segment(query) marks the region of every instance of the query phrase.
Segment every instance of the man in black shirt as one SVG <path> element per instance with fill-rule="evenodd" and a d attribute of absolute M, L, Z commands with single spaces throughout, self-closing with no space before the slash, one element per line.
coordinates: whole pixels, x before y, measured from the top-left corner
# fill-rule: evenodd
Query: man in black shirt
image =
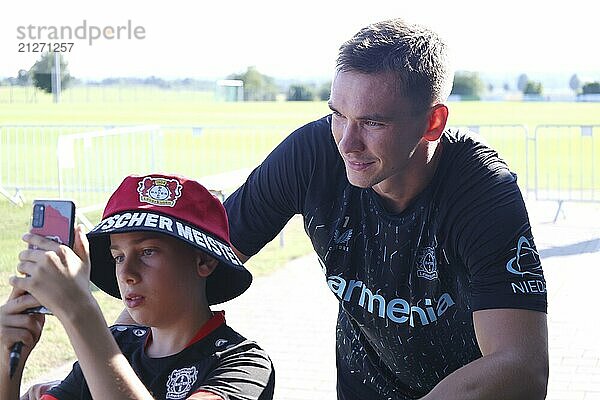
<path fill-rule="evenodd" d="M 546 308 L 546 286 L 524 203 L 513 173 L 494 151 L 471 133 L 445 129 L 449 111 L 446 102 L 454 80 L 445 45 L 431 30 L 392 19 L 365 28 L 341 46 L 329 104 L 332 114 L 298 129 L 282 142 L 248 178 L 245 184 L 226 200 L 232 242 L 243 262 L 272 240 L 294 214 L 300 214 L 326 276 L 328 286 L 340 302 L 336 334 L 337 384 L 338 399 L 544 399 L 548 376 Z"/>

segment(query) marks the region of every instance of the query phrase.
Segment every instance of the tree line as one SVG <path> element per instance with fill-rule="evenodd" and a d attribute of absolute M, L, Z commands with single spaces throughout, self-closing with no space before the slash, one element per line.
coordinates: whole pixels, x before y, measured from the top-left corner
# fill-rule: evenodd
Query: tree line
<path fill-rule="evenodd" d="M 249 66 L 244 73 L 231 74 L 226 78 L 243 81 L 243 96 L 245 101 L 274 101 L 282 91 L 274 78 L 261 73 L 253 66 Z M 52 93 L 52 72 L 54 68 L 55 58 L 54 53 L 44 53 L 29 70 L 20 69 L 15 78 L 5 78 L 0 84 L 5 84 L 26 86 L 33 85 L 45 92 Z M 197 90 L 212 90 L 215 84 L 211 81 L 204 81 L 188 78 L 169 81 L 152 76 L 148 78 L 109 78 L 97 83 L 101 85 L 129 84 L 150 85 L 162 88 L 193 88 Z M 455 74 L 454 85 L 451 93 L 467 100 L 479 100 L 486 90 L 491 91 L 495 88 L 490 84 L 486 85 L 477 72 L 460 71 Z M 287 101 L 302 101 L 329 100 L 331 82 L 326 82 L 319 85 L 294 83 L 288 86 L 285 95 Z M 516 89 L 527 96 L 542 96 L 544 88 L 541 82 L 530 79 L 527 74 L 523 73 L 517 77 Z M 582 82 L 577 74 L 573 74 L 568 83 L 571 90 L 577 95 L 600 94 L 600 82 Z M 58 58 L 60 65 L 61 86 L 64 90 L 77 80 L 68 73 L 68 64 L 60 52 Z M 504 83 L 503 90 L 510 92 L 511 88 L 508 83 Z"/>
<path fill-rule="evenodd" d="M 485 86 L 485 84 L 477 72 L 460 71 L 455 74 L 454 85 L 452 90 L 452 94 L 461 96 L 461 98 L 476 100 L 480 99 L 485 90 L 491 91 L 494 89 L 492 85 Z M 543 95 L 543 84 L 539 81 L 531 80 L 527 74 L 523 73 L 518 76 L 515 89 L 527 96 L 539 96 Z M 577 74 L 573 74 L 569 81 L 569 88 L 573 91 L 575 95 L 586 94 L 600 94 L 600 82 L 596 81 L 590 82 L 582 82 Z M 503 91 L 508 91 L 511 89 L 509 83 L 503 85 Z"/>

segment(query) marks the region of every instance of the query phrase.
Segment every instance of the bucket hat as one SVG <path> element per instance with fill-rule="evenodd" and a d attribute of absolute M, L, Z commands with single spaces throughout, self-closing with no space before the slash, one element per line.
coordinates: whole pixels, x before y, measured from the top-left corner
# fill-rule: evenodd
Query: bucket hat
<path fill-rule="evenodd" d="M 252 276 L 235 254 L 230 243 L 228 221 L 225 209 L 219 200 L 197 181 L 175 175 L 152 174 L 144 176 L 127 176 L 109 199 L 102 216 L 102 221 L 87 234 L 90 244 L 91 280 L 96 286 L 113 297 L 121 298 L 115 272 L 115 263 L 110 251 L 110 234 L 144 231 L 161 233 L 183 241 L 189 245 L 208 254 L 218 260 L 218 265 L 206 281 L 206 295 L 209 304 L 218 304 L 234 298 L 243 293 L 251 284 Z"/>

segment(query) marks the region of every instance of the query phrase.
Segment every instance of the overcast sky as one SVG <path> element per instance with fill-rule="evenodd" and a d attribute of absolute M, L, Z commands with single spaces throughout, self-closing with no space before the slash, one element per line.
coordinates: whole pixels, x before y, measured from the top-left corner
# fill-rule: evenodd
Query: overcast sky
<path fill-rule="evenodd" d="M 67 26 L 74 30 L 86 21 L 87 27 L 114 28 L 131 24 L 143 38 L 99 39 L 89 45 L 89 30 L 87 40 L 76 39 L 71 52 L 66 54 L 71 74 L 84 79 L 96 79 L 113 76 L 221 78 L 231 73 L 244 71 L 248 65 L 254 65 L 263 73 L 280 78 L 301 79 L 330 76 L 339 45 L 362 27 L 372 22 L 393 17 L 400 17 L 432 27 L 446 38 L 452 47 L 457 69 L 491 73 L 552 72 L 600 76 L 600 53 L 598 45 L 598 2 L 581 0 L 557 1 L 518 0 L 486 1 L 449 0 L 445 1 L 319 0 L 192 1 L 174 0 L 155 2 L 132 0 L 106 0 L 94 2 L 77 0 L 32 0 L 25 2 L 9 0 L 3 2 L 0 18 L 0 77 L 15 76 L 20 68 L 29 69 L 40 53 L 18 52 L 19 46 L 37 41 L 37 26 Z M 28 38 L 31 24 L 35 38 Z M 20 32 L 28 36 L 19 40 Z M 120 34 L 126 36 L 128 32 L 122 29 Z"/>

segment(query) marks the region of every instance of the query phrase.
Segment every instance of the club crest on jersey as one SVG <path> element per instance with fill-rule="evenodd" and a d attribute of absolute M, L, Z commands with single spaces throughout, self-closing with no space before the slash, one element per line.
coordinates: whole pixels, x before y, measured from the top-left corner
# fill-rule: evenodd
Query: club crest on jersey
<path fill-rule="evenodd" d="M 146 177 L 141 181 L 139 182 L 137 190 L 139 194 L 139 201 L 159 206 L 164 206 L 173 207 L 176 203 L 177 199 L 181 196 L 182 186 L 176 179 L 167 179 L 160 177 Z"/>
<path fill-rule="evenodd" d="M 430 246 L 426 246 L 426 247 L 419 249 L 417 254 L 416 261 L 416 265 L 417 269 L 416 273 L 418 277 L 423 278 L 429 280 L 434 280 L 438 278 L 437 265 L 436 259 L 435 248 Z"/>
<path fill-rule="evenodd" d="M 166 399 L 183 399 L 187 397 L 197 379 L 198 372 L 195 366 L 174 370 L 170 374 L 166 385 L 167 387 Z"/>

